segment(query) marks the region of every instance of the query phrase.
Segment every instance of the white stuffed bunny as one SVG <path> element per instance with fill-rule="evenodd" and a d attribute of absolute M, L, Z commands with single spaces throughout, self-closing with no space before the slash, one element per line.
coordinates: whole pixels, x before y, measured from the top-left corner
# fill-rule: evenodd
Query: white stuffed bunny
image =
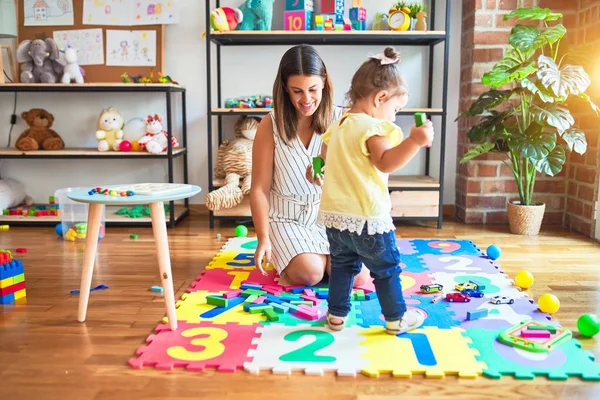
<path fill-rule="evenodd" d="M 64 54 L 65 60 L 67 64 L 65 65 L 63 73 L 62 80 L 61 80 L 63 84 L 68 84 L 74 81 L 78 84 L 83 84 L 84 80 L 83 76 L 85 73 L 83 69 L 79 66 L 78 61 L 77 50 L 69 46 L 65 50 L 61 50 Z"/>
<path fill-rule="evenodd" d="M 146 125 L 146 134 L 138 140 L 138 144 L 141 150 L 145 149 L 149 152 L 155 154 L 165 152 L 168 147 L 168 136 L 167 131 L 163 130 L 162 119 L 159 115 L 156 114 L 150 115 L 143 120 Z M 180 145 L 174 135 L 171 139 L 172 147 L 177 147 Z"/>

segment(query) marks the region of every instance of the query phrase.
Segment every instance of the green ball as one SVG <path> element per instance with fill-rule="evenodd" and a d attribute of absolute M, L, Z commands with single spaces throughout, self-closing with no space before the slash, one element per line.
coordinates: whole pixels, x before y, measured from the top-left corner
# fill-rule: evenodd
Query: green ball
<path fill-rule="evenodd" d="M 238 237 L 246 237 L 248 234 L 248 230 L 246 226 L 242 225 L 238 225 L 235 229 L 235 236 Z"/>
<path fill-rule="evenodd" d="M 577 327 L 581 335 L 588 337 L 592 337 L 600 332 L 600 324 L 596 315 L 590 314 L 585 314 L 580 316 L 577 322 Z"/>

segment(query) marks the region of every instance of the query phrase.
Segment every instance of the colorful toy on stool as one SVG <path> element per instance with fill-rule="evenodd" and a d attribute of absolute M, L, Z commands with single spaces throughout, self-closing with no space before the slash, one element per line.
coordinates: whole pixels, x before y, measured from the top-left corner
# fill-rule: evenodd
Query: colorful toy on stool
<path fill-rule="evenodd" d="M 8 304 L 13 303 L 17 300 L 26 297 L 24 269 L 21 260 L 13 259 L 10 251 L 2 250 L 0 253 L 0 304 Z"/>
<path fill-rule="evenodd" d="M 584 314 L 578 318 L 577 327 L 581 335 L 585 337 L 590 337 L 590 338 L 594 336 L 600 332 L 600 323 L 596 315 L 590 314 Z"/>
<path fill-rule="evenodd" d="M 560 301 L 556 296 L 552 294 L 547 293 L 540 296 L 538 300 L 538 306 L 540 310 L 545 313 L 552 314 L 556 313 L 560 306 Z"/>
<path fill-rule="evenodd" d="M 527 289 L 532 286 L 534 282 L 534 278 L 532 274 L 528 271 L 519 271 L 515 277 L 515 282 L 517 286 L 523 289 Z"/>

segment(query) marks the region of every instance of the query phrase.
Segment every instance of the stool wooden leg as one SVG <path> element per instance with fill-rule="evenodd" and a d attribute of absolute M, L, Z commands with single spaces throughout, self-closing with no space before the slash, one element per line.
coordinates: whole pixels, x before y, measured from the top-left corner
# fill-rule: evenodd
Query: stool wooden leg
<path fill-rule="evenodd" d="M 82 273 L 80 288 L 78 314 L 77 321 L 84 322 L 86 318 L 87 309 L 89 298 L 94 267 L 98 244 L 99 233 L 102 213 L 104 206 L 103 204 L 90 204 L 89 208 L 87 226 L 86 240 Z"/>
<path fill-rule="evenodd" d="M 150 203 L 150 209 L 157 256 L 161 278 L 168 321 L 171 330 L 177 329 L 177 322 L 175 304 L 173 282 L 171 272 L 171 266 L 169 248 L 165 215 L 163 202 Z"/>

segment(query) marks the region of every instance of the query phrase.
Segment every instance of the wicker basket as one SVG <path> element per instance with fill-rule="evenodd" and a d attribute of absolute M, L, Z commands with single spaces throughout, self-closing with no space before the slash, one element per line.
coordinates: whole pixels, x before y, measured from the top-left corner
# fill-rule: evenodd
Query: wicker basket
<path fill-rule="evenodd" d="M 538 234 L 542 223 L 545 211 L 545 204 L 541 203 L 536 205 L 522 206 L 518 200 L 513 202 L 509 201 L 508 204 L 508 217 L 511 233 L 521 235 L 530 236 L 534 236 Z"/>

